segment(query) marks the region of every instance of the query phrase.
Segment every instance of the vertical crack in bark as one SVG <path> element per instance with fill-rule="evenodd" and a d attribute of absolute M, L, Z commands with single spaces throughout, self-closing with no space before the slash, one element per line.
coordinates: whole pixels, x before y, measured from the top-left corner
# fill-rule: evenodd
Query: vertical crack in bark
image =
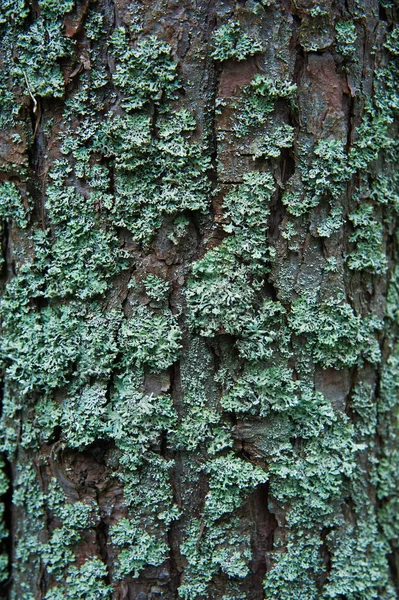
<path fill-rule="evenodd" d="M 209 56 L 209 43 L 208 45 L 208 58 L 209 92 L 209 106 L 208 110 L 209 118 L 209 142 L 211 162 L 212 168 L 209 175 L 213 185 L 217 185 L 217 156 L 218 152 L 217 145 L 216 122 L 216 104 L 221 71 L 221 67 L 217 65 Z M 207 14 L 209 17 L 206 22 L 207 28 L 207 37 L 209 41 L 216 23 L 215 4 L 214 0 L 210 0 Z"/>
<path fill-rule="evenodd" d="M 355 112 L 355 99 L 351 92 L 350 92 L 347 103 L 347 135 L 346 152 L 349 152 L 353 143 L 354 132 Z"/>
<path fill-rule="evenodd" d="M 107 570 L 107 573 L 105 578 L 105 582 L 109 585 L 111 584 L 110 559 L 108 549 L 108 543 L 109 535 L 108 537 L 109 527 L 101 515 L 101 502 L 100 493 L 98 489 L 96 491 L 97 499 L 97 503 L 99 507 L 100 513 L 100 521 L 96 529 L 96 542 L 97 542 L 101 559 L 105 565 Z"/>
<path fill-rule="evenodd" d="M 198 7 L 198 14 L 204 23 L 203 34 L 203 42 L 208 53 L 204 70 L 206 77 L 202 79 L 201 85 L 204 89 L 205 103 L 203 107 L 205 117 L 204 121 L 206 129 L 204 139 L 211 161 L 208 177 L 214 190 L 217 185 L 217 143 L 215 127 L 215 115 L 219 73 L 209 54 L 209 40 L 216 23 L 216 5 L 215 0 L 210 0 L 206 6 Z M 178 519 L 171 523 L 168 532 L 170 579 L 169 588 L 173 598 L 178 598 L 178 589 L 181 585 L 182 563 L 183 559 L 180 553 L 181 533 L 181 524 Z M 169 448 L 166 433 L 161 440 L 161 454 L 167 458 L 174 458 L 175 463 L 171 475 L 171 482 L 174 502 L 181 509 L 182 482 L 181 477 L 185 467 L 184 458 L 181 451 L 174 452 Z M 190 221 L 193 226 L 195 234 L 195 246 L 184 250 L 182 256 L 183 272 L 186 273 L 191 262 L 199 258 L 202 251 L 203 237 L 203 226 L 194 212 L 190 216 Z M 183 393 L 181 375 L 181 365 L 179 360 L 170 370 L 170 392 L 177 415 L 179 420 L 185 416 L 185 411 L 182 401 Z M 181 289 L 182 285 L 175 280 L 169 302 L 169 308 L 172 312 L 176 312 L 176 306 L 181 305 L 182 299 Z M 185 323 L 181 321 L 181 326 L 183 333 L 183 353 L 190 343 L 191 335 Z"/>
<path fill-rule="evenodd" d="M 12 253 L 9 224 L 5 218 L 2 224 L 2 254 L 4 262 L 4 266 L 2 269 L 4 274 L 1 278 L 1 287 L 3 291 L 5 287 L 7 282 L 7 281 L 16 275 L 15 262 L 13 258 Z"/>
<path fill-rule="evenodd" d="M 267 554 L 273 549 L 273 542 L 274 532 L 278 526 L 275 516 L 270 511 L 268 507 L 268 503 L 269 483 L 259 485 L 252 495 L 249 502 L 251 515 L 255 528 L 255 532 L 253 540 L 253 555 L 250 567 L 252 575 L 250 579 L 251 581 L 249 588 L 252 593 L 251 600 L 264 600 L 263 582 L 267 569 Z"/>
<path fill-rule="evenodd" d="M 46 227 L 45 200 L 45 184 L 47 172 L 46 161 L 46 144 L 42 124 L 43 114 L 45 109 L 42 100 L 37 99 L 37 105 L 31 105 L 32 141 L 31 145 L 28 151 L 28 159 L 31 175 L 29 182 L 28 190 L 34 202 L 34 211 L 33 218 L 37 218 L 41 224 L 43 231 Z"/>
<path fill-rule="evenodd" d="M 178 521 L 175 520 L 171 522 L 167 535 L 169 549 L 170 553 L 169 557 L 170 573 L 170 589 L 174 598 L 178 598 L 178 591 L 181 581 L 181 571 L 179 567 L 181 560 L 179 548 L 180 535 Z M 175 408 L 179 414 L 180 399 L 181 393 L 180 364 L 179 362 L 171 367 L 170 372 L 170 392 Z M 180 503 L 178 497 L 179 494 L 177 484 L 179 458 L 177 453 L 171 453 L 175 460 L 174 467 L 172 471 L 170 480 L 172 488 L 173 500 L 176 505 L 180 507 Z M 169 451 L 167 444 L 167 437 L 165 431 L 161 443 L 161 454 L 168 459 Z"/>

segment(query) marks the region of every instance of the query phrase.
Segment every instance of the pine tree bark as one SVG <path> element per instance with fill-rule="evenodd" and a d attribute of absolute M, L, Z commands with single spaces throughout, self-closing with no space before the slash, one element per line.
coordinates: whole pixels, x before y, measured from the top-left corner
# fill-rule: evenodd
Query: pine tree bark
<path fill-rule="evenodd" d="M 2 78 L 0 84 L 0 208 L 2 239 L 2 388 L 1 429 L 3 522 L 1 536 L 2 597 L 6 599 L 231 600 L 394 599 L 398 597 L 399 471 L 398 422 L 399 382 L 399 295 L 396 223 L 399 208 L 398 81 L 399 33 L 397 0 L 259 0 L 190 2 L 186 0 L 2 0 L 0 11 Z"/>

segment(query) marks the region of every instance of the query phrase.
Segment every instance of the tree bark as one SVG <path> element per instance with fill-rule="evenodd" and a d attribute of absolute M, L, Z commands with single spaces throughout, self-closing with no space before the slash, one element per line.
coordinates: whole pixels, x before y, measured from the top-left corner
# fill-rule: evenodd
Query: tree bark
<path fill-rule="evenodd" d="M 1 430 L 3 514 L 1 567 L 4 599 L 271 600 L 392 600 L 398 597 L 399 471 L 398 424 L 399 380 L 399 281 L 396 221 L 399 210 L 398 78 L 399 36 L 397 0 L 236 0 L 190 2 L 186 0 L 2 0 L 0 11 L 2 77 L 0 83 L 0 208 L 2 239 L 2 397 Z"/>

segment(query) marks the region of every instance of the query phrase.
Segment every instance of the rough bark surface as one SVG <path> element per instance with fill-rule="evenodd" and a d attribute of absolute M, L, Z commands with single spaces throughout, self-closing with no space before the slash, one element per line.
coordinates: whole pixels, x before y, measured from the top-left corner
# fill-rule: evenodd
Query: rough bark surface
<path fill-rule="evenodd" d="M 398 416 L 399 388 L 399 278 L 395 224 L 399 207 L 398 83 L 399 37 L 397 0 L 236 0 L 2 0 L 0 10 L 0 209 L 2 240 L 2 399 L 1 430 L 3 514 L 1 567 L 4 599 L 233 600 L 398 599 L 399 473 Z"/>

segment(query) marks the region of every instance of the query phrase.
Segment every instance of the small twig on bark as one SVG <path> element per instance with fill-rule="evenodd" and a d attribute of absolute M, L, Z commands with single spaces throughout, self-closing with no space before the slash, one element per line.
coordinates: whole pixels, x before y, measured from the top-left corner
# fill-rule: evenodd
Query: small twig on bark
<path fill-rule="evenodd" d="M 34 114 L 36 118 L 33 136 L 35 139 L 41 116 L 41 111 L 39 110 L 39 106 L 38 102 L 33 94 L 33 93 L 26 73 L 24 69 L 23 72 L 27 86 L 28 91 L 31 98 L 33 102 L 33 114 Z"/>

